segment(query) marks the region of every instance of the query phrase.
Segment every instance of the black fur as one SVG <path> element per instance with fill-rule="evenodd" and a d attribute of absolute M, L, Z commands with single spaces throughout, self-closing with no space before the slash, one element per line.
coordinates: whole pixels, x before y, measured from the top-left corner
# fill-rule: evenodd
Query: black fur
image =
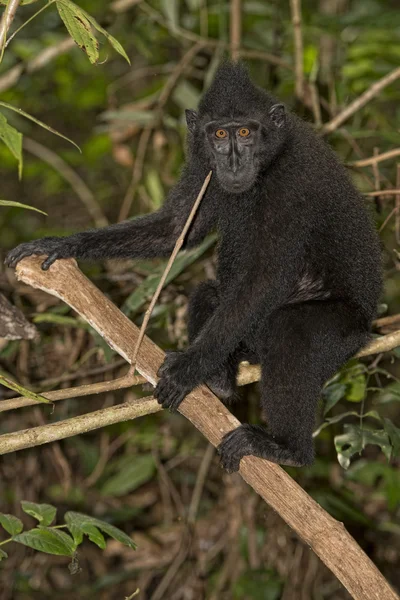
<path fill-rule="evenodd" d="M 225 399 L 234 393 L 234 376 L 238 360 L 247 353 L 262 364 L 261 401 L 268 428 L 244 425 L 226 435 L 219 448 L 223 465 L 230 471 L 238 470 L 241 457 L 251 454 L 282 464 L 301 466 L 313 462 L 312 434 L 317 401 L 322 385 L 349 358 L 367 342 L 381 288 L 380 245 L 362 198 L 332 151 L 306 124 L 288 112 L 271 96 L 252 84 L 244 67 L 226 63 L 218 71 L 212 85 L 203 98 L 197 113 L 188 110 L 189 158 L 180 180 L 158 212 L 132 221 L 59 239 L 49 238 L 20 245 L 7 255 L 6 264 L 14 267 L 23 257 L 33 254 L 48 254 L 42 268 L 48 268 L 57 258 L 72 257 L 93 259 L 166 256 L 171 252 L 207 173 L 212 167 L 213 177 L 187 238 L 186 247 L 196 246 L 214 227 L 219 231 L 219 258 L 217 282 L 203 284 L 191 300 L 189 314 L 189 346 L 186 352 L 169 354 L 160 371 L 160 380 L 154 394 L 164 407 L 177 408 L 187 393 L 205 381 Z M 250 146 L 238 141 L 235 126 L 256 122 Z M 215 143 L 212 126 L 228 126 L 230 150 Z M 222 171 L 231 169 L 234 158 L 238 171 L 226 178 Z"/>

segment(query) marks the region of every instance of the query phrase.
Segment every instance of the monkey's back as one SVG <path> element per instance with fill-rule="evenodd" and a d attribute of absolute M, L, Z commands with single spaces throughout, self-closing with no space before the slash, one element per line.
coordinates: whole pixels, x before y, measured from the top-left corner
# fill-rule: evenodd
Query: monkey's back
<path fill-rule="evenodd" d="M 328 297 L 345 300 L 358 307 L 368 320 L 373 319 L 382 288 L 382 271 L 380 243 L 370 212 L 363 197 L 356 189 L 345 168 L 339 161 L 332 149 L 305 123 L 291 114 L 291 127 L 290 138 L 285 150 L 266 178 L 267 194 L 270 198 L 274 194 L 278 196 L 277 203 L 290 202 L 294 219 L 307 220 L 308 237 L 305 241 L 304 270 L 299 276 L 298 288 L 304 291 L 307 281 L 309 290 L 321 299 Z"/>

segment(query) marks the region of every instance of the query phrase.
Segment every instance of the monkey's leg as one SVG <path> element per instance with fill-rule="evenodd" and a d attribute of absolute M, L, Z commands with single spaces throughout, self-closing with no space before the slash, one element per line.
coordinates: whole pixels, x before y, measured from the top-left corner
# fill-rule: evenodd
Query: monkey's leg
<path fill-rule="evenodd" d="M 192 294 L 189 301 L 188 314 L 188 329 L 189 343 L 192 343 L 200 334 L 204 326 L 211 317 L 220 303 L 219 292 L 219 281 L 209 280 L 200 284 Z M 232 355 L 230 355 L 225 365 L 210 377 L 206 382 L 208 386 L 220 399 L 226 402 L 234 400 L 236 393 L 236 376 L 238 364 L 240 360 L 238 352 L 236 352 Z"/>
<path fill-rule="evenodd" d="M 304 466 L 313 462 L 314 456 L 312 433 L 314 428 L 316 407 L 322 386 L 341 366 L 368 341 L 368 325 L 361 322 L 358 313 L 343 302 L 330 301 L 326 302 L 312 302 L 284 307 L 276 311 L 265 324 L 264 341 L 260 348 L 262 371 L 262 393 L 261 402 L 267 423 L 267 428 L 245 424 L 225 436 L 219 448 L 223 466 L 230 472 L 238 470 L 241 457 L 247 455 L 254 455 L 279 464 L 294 466 Z"/>

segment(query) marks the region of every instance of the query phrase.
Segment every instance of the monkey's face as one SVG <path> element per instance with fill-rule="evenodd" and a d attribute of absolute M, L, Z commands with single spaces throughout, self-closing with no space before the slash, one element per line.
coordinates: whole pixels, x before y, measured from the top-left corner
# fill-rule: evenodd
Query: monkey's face
<path fill-rule="evenodd" d="M 256 180 L 259 169 L 259 150 L 261 142 L 261 123 L 255 120 L 235 121 L 218 121 L 210 121 L 205 127 L 206 141 L 208 148 L 212 166 L 222 187 L 230 193 L 240 193 L 252 187 Z"/>
<path fill-rule="evenodd" d="M 286 137 L 286 114 L 283 104 L 274 104 L 266 114 L 261 114 L 260 120 L 253 118 L 254 114 L 230 119 L 218 118 L 205 114 L 199 116 L 194 110 L 186 110 L 186 119 L 190 135 L 192 154 L 202 160 L 199 145 L 204 143 L 209 166 L 215 173 L 222 188 L 231 193 L 241 193 L 251 188 L 254 184 L 260 171 L 269 165 L 281 150 Z"/>

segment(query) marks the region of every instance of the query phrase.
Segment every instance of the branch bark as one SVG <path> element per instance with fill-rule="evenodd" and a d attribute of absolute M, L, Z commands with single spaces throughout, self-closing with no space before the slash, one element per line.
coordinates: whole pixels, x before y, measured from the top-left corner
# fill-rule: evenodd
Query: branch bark
<path fill-rule="evenodd" d="M 303 40 L 302 33 L 301 10 L 301 0 L 290 0 L 291 11 L 295 52 L 295 76 L 296 80 L 295 83 L 296 95 L 298 99 L 302 101 L 304 96 L 304 82 L 303 59 Z"/>
<path fill-rule="evenodd" d="M 4 50 L 3 49 L 5 44 L 8 31 L 12 23 L 21 0 L 9 0 L 7 5 L 4 10 L 2 18 L 0 24 L 0 49 Z"/>
<path fill-rule="evenodd" d="M 398 600 L 398 597 L 378 570 L 341 524 L 327 513 L 279 466 L 255 457 L 246 457 L 241 461 L 240 474 L 255 490 L 294 530 L 315 552 L 339 579 L 356 600 Z M 52 265 L 48 271 L 42 271 L 40 266 L 43 259 L 39 257 L 28 257 L 17 265 L 17 277 L 26 283 L 59 297 L 72 307 L 103 336 L 107 343 L 130 363 L 139 333 L 138 328 L 80 272 L 74 260 L 61 260 Z M 0 449 L 5 450 L 4 443 L 10 443 L 10 435 L 16 439 L 31 436 L 29 445 L 33 446 L 51 441 L 74 434 L 94 428 L 108 423 L 133 418 L 139 414 L 148 414 L 158 409 L 154 400 L 142 400 L 137 403 L 127 403 L 73 419 L 0 437 Z M 219 444 L 223 435 L 240 424 L 237 420 L 217 398 L 206 387 L 201 386 L 188 395 L 180 407 L 180 411 L 215 447 Z M 149 338 L 145 337 L 138 354 L 136 368 L 151 384 L 156 385 L 158 369 L 164 359 L 164 353 Z M 351 556 L 351 560 L 345 561 L 345 556 Z M 83 420 L 85 427 L 79 427 Z"/>

